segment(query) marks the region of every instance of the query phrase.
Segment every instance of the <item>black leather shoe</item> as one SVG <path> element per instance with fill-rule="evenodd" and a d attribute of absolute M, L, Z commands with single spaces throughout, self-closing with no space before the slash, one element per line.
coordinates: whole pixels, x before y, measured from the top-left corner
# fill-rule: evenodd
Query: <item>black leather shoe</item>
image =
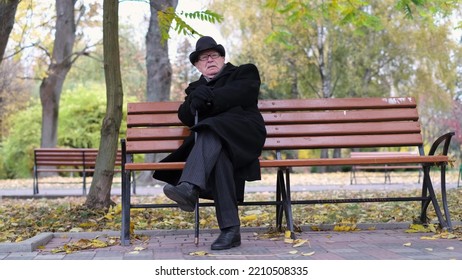
<path fill-rule="evenodd" d="M 174 186 L 170 184 L 165 185 L 163 189 L 165 195 L 170 199 L 176 202 L 181 210 L 189 212 L 193 212 L 195 208 L 197 202 L 198 194 L 198 187 L 190 183 L 186 182 L 183 182 L 178 185 Z"/>
<path fill-rule="evenodd" d="M 222 250 L 229 249 L 231 248 L 240 246 L 241 244 L 240 227 L 238 226 L 235 226 L 223 229 L 222 229 L 220 234 L 218 238 L 212 243 L 211 248 L 213 250 Z"/>

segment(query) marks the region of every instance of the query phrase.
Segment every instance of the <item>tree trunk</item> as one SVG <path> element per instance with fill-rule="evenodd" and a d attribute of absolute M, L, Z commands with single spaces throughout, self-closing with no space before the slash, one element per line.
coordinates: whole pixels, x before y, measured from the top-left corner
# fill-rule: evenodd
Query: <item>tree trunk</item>
<path fill-rule="evenodd" d="M 170 7 L 176 8 L 179 0 L 150 0 L 150 8 L 151 16 L 148 30 L 146 36 L 146 56 L 147 78 L 147 101 L 168 101 L 170 97 L 170 91 L 172 74 L 172 70 L 169 58 L 167 42 L 162 42 L 161 34 L 157 14 L 159 11 L 163 11 Z"/>
<path fill-rule="evenodd" d="M 74 7 L 76 0 L 56 0 L 56 10 L 57 14 L 55 38 L 51 60 L 48 68 L 47 75 L 42 81 L 40 88 L 40 98 L 42 106 L 42 119 L 41 142 L 41 147 L 56 147 L 57 141 L 59 103 L 63 85 L 66 77 L 71 67 L 72 63 L 71 57 L 75 40 L 75 30 Z"/>
<path fill-rule="evenodd" d="M 321 82 L 322 98 L 332 98 L 332 76 L 331 72 L 332 62 L 332 52 L 330 47 L 328 43 L 328 29 L 320 23 L 318 26 L 317 31 L 318 41 L 317 39 L 318 59 L 318 64 Z M 329 158 L 329 153 L 327 149 L 321 149 L 321 158 Z M 328 171 L 328 169 L 326 166 L 322 166 L 317 170 L 322 173 Z"/>
<path fill-rule="evenodd" d="M 14 24 L 15 16 L 18 4 L 19 4 L 19 0 L 9 0 L 5 1 L 0 1 L 0 65 L 2 61 L 4 54 L 9 38 L 12 29 Z"/>
<path fill-rule="evenodd" d="M 329 166 L 328 171 L 329 172 L 338 172 L 342 170 L 342 166 Z M 333 158 L 340 158 L 341 156 L 341 149 L 337 148 L 336 148 L 334 149 L 333 150 Z"/>
<path fill-rule="evenodd" d="M 151 15 L 148 30 L 146 36 L 146 56 L 147 78 L 147 101 L 166 101 L 170 100 L 170 92 L 172 76 L 172 68 L 170 63 L 167 42 L 162 42 L 157 13 L 165 10 L 169 7 L 177 8 L 178 0 L 150 0 L 150 9 Z M 136 183 L 145 185 L 149 184 L 152 185 L 156 182 L 152 177 L 152 172 L 148 171 L 140 172 Z M 161 154 L 148 154 L 145 158 L 145 162 L 152 162 L 157 161 L 166 155 Z"/>
<path fill-rule="evenodd" d="M 120 67 L 120 60 L 118 34 L 118 0 L 104 0 L 103 9 L 103 38 L 104 60 L 104 70 L 105 74 L 107 102 L 106 113 L 101 130 L 101 137 L 95 170 L 89 193 L 85 203 L 87 207 L 94 209 L 103 209 L 108 208 L 112 203 L 110 196 L 117 150 L 119 132 L 122 119 L 123 105 L 123 94 L 122 81 Z"/>

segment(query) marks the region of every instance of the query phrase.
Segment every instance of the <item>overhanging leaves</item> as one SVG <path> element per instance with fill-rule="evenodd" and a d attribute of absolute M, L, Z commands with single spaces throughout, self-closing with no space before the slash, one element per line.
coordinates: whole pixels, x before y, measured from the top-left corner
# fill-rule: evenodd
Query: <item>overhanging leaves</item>
<path fill-rule="evenodd" d="M 158 11 L 157 15 L 163 43 L 170 38 L 169 32 L 172 27 L 179 34 L 190 36 L 198 35 L 203 36 L 198 32 L 189 24 L 185 21 L 182 17 L 189 19 L 195 19 L 207 22 L 214 23 L 219 23 L 223 21 L 223 17 L 220 15 L 209 10 L 202 11 L 186 12 L 181 12 L 177 13 L 173 7 L 169 7 L 162 11 Z"/>

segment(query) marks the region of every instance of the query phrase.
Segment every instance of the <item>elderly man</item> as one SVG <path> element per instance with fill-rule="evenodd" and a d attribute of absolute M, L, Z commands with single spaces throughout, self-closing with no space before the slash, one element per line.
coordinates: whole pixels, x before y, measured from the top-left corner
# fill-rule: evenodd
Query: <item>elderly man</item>
<path fill-rule="evenodd" d="M 174 152 L 165 158 L 163 162 L 186 161 L 183 171 L 155 171 L 154 178 L 170 183 L 164 187 L 165 195 L 177 203 L 182 210 L 190 212 L 194 211 L 198 196 L 214 200 L 217 220 L 221 231 L 220 235 L 211 245 L 211 250 L 223 250 L 241 245 L 240 224 L 237 203 L 243 200 L 245 181 L 260 180 L 259 157 L 266 138 L 266 131 L 263 119 L 257 107 L 260 83 L 259 71 L 254 64 L 236 66 L 225 62 L 225 49 L 211 37 L 205 35 L 197 41 L 195 50 L 189 56 L 191 62 L 202 75 L 197 81 L 191 83 L 185 90 L 186 96 L 178 111 L 178 118 L 197 135 L 197 139 L 192 135 Z M 196 111 L 198 115 L 198 124 L 194 123 Z"/>

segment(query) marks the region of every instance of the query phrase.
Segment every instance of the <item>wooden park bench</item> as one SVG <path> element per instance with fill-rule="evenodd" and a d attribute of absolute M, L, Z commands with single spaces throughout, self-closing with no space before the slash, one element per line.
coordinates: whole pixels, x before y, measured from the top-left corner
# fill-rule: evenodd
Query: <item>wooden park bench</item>
<path fill-rule="evenodd" d="M 34 149 L 33 188 L 33 194 L 35 195 L 39 193 L 39 174 L 47 172 L 50 173 L 59 173 L 76 174 L 82 177 L 82 189 L 83 195 L 86 195 L 86 180 L 94 171 L 98 149 L 88 148 L 39 148 Z M 115 172 L 121 172 L 121 151 L 118 151 L 115 166 Z"/>
<path fill-rule="evenodd" d="M 384 175 L 384 184 L 391 183 L 391 171 L 400 170 L 418 170 L 418 178 L 417 183 L 420 183 L 420 181 L 422 170 L 422 165 L 416 164 L 400 164 L 398 165 L 394 164 L 392 165 L 388 164 L 383 164 L 379 165 L 370 165 L 366 166 L 362 165 L 354 165 L 351 167 L 350 178 L 350 184 L 357 184 L 357 172 L 362 170 L 367 171 L 373 170 L 374 171 L 383 171 Z M 414 152 L 404 152 L 382 151 L 378 151 L 376 152 L 351 152 L 350 155 L 351 158 L 359 158 L 370 157 L 374 158 L 385 157 L 392 157 L 413 156 L 418 155 L 418 151 Z"/>
<path fill-rule="evenodd" d="M 449 159 L 447 155 L 450 140 L 454 133 L 447 133 L 436 140 L 427 155 L 424 154 L 423 142 L 416 103 L 413 98 L 344 98 L 338 99 L 266 100 L 259 101 L 258 105 L 262 113 L 266 124 L 267 134 L 264 151 L 276 153 L 275 159 L 260 159 L 261 168 L 278 170 L 275 185 L 275 197 L 273 201 L 246 201 L 239 205 L 276 205 L 276 226 L 281 230 L 283 215 L 291 234 L 295 237 L 292 216 L 292 204 L 338 203 L 400 201 L 421 201 L 420 219 L 423 224 L 427 222 L 427 207 L 432 204 L 441 227 L 452 228 L 446 197 L 445 174 Z M 374 164 L 420 164 L 423 169 L 422 195 L 417 197 L 356 198 L 317 200 L 292 200 L 290 188 L 290 169 L 297 167 L 338 166 L 356 166 Z M 170 169 L 178 170 L 184 168 L 184 162 L 158 163 L 133 162 L 134 155 L 139 154 L 171 152 L 178 148 L 190 131 L 179 122 L 176 112 L 181 102 L 142 102 L 128 104 L 126 139 L 121 139 L 122 157 L 122 213 L 121 244 L 127 246 L 130 242 L 130 208 L 154 208 L 177 207 L 177 204 L 132 204 L 130 193 L 130 179 L 135 171 Z M 382 147 L 414 147 L 419 151 L 419 155 L 378 157 L 307 158 L 289 159 L 284 158 L 284 151 L 329 149 L 338 148 L 348 152 L 352 148 L 380 148 Z M 432 183 L 430 171 L 432 167 L 440 168 L 443 214 Z M 198 230 L 199 208 L 195 210 L 196 228 L 196 245 L 198 238 Z M 198 207 L 214 205 L 213 203 L 199 202 Z"/>

